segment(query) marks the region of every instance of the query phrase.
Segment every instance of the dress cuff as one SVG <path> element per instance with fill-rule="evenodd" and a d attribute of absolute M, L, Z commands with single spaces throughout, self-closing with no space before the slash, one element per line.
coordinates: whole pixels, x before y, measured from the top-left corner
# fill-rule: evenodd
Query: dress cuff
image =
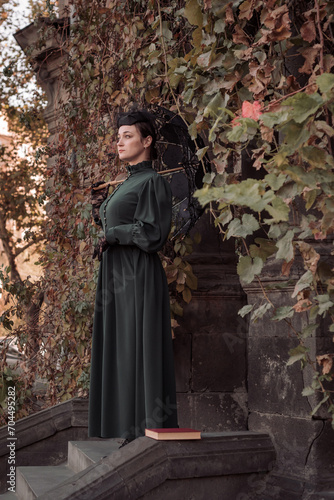
<path fill-rule="evenodd" d="M 115 244 L 119 243 L 119 241 L 116 237 L 114 233 L 114 229 L 116 228 L 109 228 L 106 233 L 106 239 L 110 246 L 111 245 L 115 245 Z"/>

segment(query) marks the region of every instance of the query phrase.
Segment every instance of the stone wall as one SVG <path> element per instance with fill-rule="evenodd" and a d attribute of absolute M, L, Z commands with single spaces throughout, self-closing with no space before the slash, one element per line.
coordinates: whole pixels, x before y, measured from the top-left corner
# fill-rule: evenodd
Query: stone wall
<path fill-rule="evenodd" d="M 176 329 L 174 342 L 177 386 L 179 408 L 180 426 L 188 426 L 206 430 L 226 431 L 246 429 L 248 412 L 247 403 L 247 321 L 238 316 L 237 312 L 245 303 L 245 295 L 242 290 L 236 272 L 236 262 L 233 243 L 223 243 L 218 231 L 214 229 L 207 214 L 202 217 L 194 230 L 201 232 L 202 240 L 195 248 L 194 254 L 189 259 L 198 278 L 198 288 L 191 301 L 184 309 L 184 317 L 178 320 L 181 326 Z"/>
<path fill-rule="evenodd" d="M 284 321 L 275 322 L 270 319 L 270 312 L 261 319 L 249 325 L 248 340 L 248 356 L 249 422 L 249 430 L 267 432 L 271 435 L 277 452 L 276 483 L 290 493 L 289 498 L 306 498 L 314 492 L 334 487 L 334 433 L 325 411 L 321 410 L 313 417 L 309 414 L 320 400 L 318 396 L 305 397 L 301 394 L 304 387 L 311 384 L 314 371 L 308 366 L 302 372 L 300 361 L 287 367 L 288 351 L 298 345 L 295 335 Z M 325 335 L 326 328 L 324 326 L 306 341 L 312 357 L 333 350 L 332 335 Z M 293 285 L 288 291 L 267 291 L 268 296 L 276 307 L 292 304 Z M 273 286 L 283 279 L 274 259 L 265 269 L 263 278 L 264 284 Z M 246 288 L 249 303 L 263 303 L 263 295 L 260 287 L 253 284 Z M 293 316 L 293 328 L 299 330 L 308 324 L 308 312 Z M 290 278 L 296 280 L 305 271 L 297 265 Z M 323 251 L 329 250 L 323 243 Z"/>

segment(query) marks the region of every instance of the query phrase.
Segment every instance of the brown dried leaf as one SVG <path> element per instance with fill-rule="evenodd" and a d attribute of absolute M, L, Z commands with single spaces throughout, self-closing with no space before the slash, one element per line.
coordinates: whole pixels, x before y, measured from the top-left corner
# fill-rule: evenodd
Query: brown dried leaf
<path fill-rule="evenodd" d="M 260 126 L 261 136 L 263 140 L 268 142 L 271 143 L 273 138 L 274 130 L 275 129 L 267 127 L 262 124 L 260 124 Z"/>
<path fill-rule="evenodd" d="M 324 72 L 330 73 L 332 68 L 334 65 L 334 56 L 331 54 L 326 54 L 324 57 Z"/>
<path fill-rule="evenodd" d="M 207 10 L 212 8 L 212 0 L 204 0 L 204 9 Z"/>
<path fill-rule="evenodd" d="M 325 354 L 316 357 L 318 363 L 322 368 L 322 374 L 329 374 L 332 368 L 333 364 L 333 354 Z"/>
<path fill-rule="evenodd" d="M 290 25 L 290 21 L 288 9 L 287 5 L 285 4 L 271 11 L 267 3 L 267 10 L 264 10 L 261 19 L 263 23 L 269 30 L 262 30 L 263 35 L 260 39 L 255 45 L 261 45 L 259 44 L 269 43 L 273 41 L 279 41 L 287 39 L 291 36 Z"/>
<path fill-rule="evenodd" d="M 235 21 L 232 6 L 232 2 L 231 2 L 226 6 L 225 15 L 226 16 L 225 19 L 227 24 L 233 24 Z"/>
<path fill-rule="evenodd" d="M 304 261 L 305 267 L 312 272 L 314 276 L 317 270 L 317 265 L 320 258 L 320 256 L 311 245 L 303 241 L 302 241 L 298 243 L 299 250 L 301 254 Z"/>
<path fill-rule="evenodd" d="M 241 28 L 239 25 L 236 25 L 234 30 L 233 37 L 233 42 L 237 44 L 242 44 L 248 46 L 249 46 L 249 42 L 248 38 L 245 33 Z"/>
<path fill-rule="evenodd" d="M 214 159 L 213 162 L 215 166 L 218 173 L 223 173 L 225 170 L 227 166 L 227 162 L 225 161 L 217 160 L 219 159 Z"/>
<path fill-rule="evenodd" d="M 262 20 L 263 24 L 271 30 L 273 30 L 284 24 L 283 19 L 285 19 L 288 14 L 288 8 L 286 4 L 283 4 L 283 5 L 273 10 L 267 7 L 267 12 L 264 11 L 264 15 Z M 288 17 L 285 25 L 289 26 L 290 22 Z"/>
<path fill-rule="evenodd" d="M 312 307 L 313 303 L 308 299 L 300 299 L 293 307 L 293 308 L 297 313 L 299 312 L 303 312 L 310 309 Z"/>
<path fill-rule="evenodd" d="M 237 51 L 238 57 L 241 60 L 249 60 L 253 58 L 253 48 L 251 47 L 245 50 L 241 50 Z"/>
<path fill-rule="evenodd" d="M 282 265 L 282 270 L 281 272 L 282 276 L 288 276 L 290 275 L 290 271 L 294 261 L 294 259 L 293 259 L 288 262 L 284 261 Z"/>
<path fill-rule="evenodd" d="M 318 55 L 321 49 L 321 45 L 320 44 L 316 44 L 311 47 L 307 47 L 307 48 L 302 50 L 301 53 L 305 60 L 304 65 L 300 68 L 298 69 L 299 73 L 302 73 L 311 74 L 313 69 L 313 66 Z"/>
<path fill-rule="evenodd" d="M 257 62 L 253 61 L 249 63 L 249 74 L 242 81 L 243 84 L 248 87 L 250 91 L 254 93 L 255 100 L 265 96 L 267 92 L 267 87 L 270 82 L 271 77 L 271 73 L 275 68 L 266 60 L 263 64 L 259 65 Z"/>
<path fill-rule="evenodd" d="M 228 90 L 233 90 L 234 86 L 240 81 L 241 75 L 238 71 L 233 72 L 235 73 L 227 74 L 224 78 L 224 80 L 220 86 L 222 88 L 224 88 Z"/>
<path fill-rule="evenodd" d="M 241 19 L 245 19 L 249 20 L 252 17 L 254 9 L 254 3 L 256 3 L 252 0 L 245 0 L 239 7 L 239 16 L 238 16 L 241 21 Z"/>
<path fill-rule="evenodd" d="M 286 88 L 288 92 L 289 93 L 294 92 L 300 89 L 301 88 L 298 82 L 295 77 L 296 76 L 290 75 L 289 75 L 286 80 Z"/>
<path fill-rule="evenodd" d="M 265 154 L 265 149 L 263 148 L 253 149 L 252 159 L 254 159 L 253 167 L 255 167 L 257 171 L 258 170 L 262 167 L 261 158 L 262 160 Z"/>
<path fill-rule="evenodd" d="M 300 32 L 303 39 L 308 42 L 312 42 L 316 37 L 316 29 L 314 21 L 312 20 L 313 21 L 308 21 L 303 24 L 300 29 Z"/>
<path fill-rule="evenodd" d="M 326 32 L 329 26 L 333 21 L 334 16 L 332 15 L 334 14 L 330 14 L 327 19 L 328 20 L 324 23 L 323 27 L 323 31 Z"/>

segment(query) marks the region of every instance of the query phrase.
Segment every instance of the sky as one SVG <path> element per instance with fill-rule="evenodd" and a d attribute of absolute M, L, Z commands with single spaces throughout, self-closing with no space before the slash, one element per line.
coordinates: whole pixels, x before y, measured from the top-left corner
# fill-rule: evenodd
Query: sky
<path fill-rule="evenodd" d="M 16 14 L 16 20 L 18 24 L 18 29 L 22 29 L 23 28 L 28 24 L 25 16 L 25 12 L 28 8 L 28 1 L 26 0 L 19 0 L 18 3 L 19 5 L 15 8 Z"/>

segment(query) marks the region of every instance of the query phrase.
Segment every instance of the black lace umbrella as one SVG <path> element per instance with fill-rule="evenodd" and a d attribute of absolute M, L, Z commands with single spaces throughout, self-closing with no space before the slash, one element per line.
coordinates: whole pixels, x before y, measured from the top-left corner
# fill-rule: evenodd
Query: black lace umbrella
<path fill-rule="evenodd" d="M 172 239 L 184 236 L 188 233 L 202 214 L 204 210 L 198 201 L 193 195 L 195 191 L 203 186 L 203 175 L 211 170 L 208 158 L 205 154 L 203 160 L 199 160 L 196 154 L 196 144 L 191 138 L 188 131 L 188 126 L 180 116 L 164 108 L 156 106 L 149 111 L 155 117 L 155 125 L 157 136 L 156 149 L 158 154 L 158 158 L 155 162 L 154 167 L 163 175 L 168 176 L 172 192 L 173 198 Z M 199 136 L 196 141 L 199 148 L 205 147 L 202 140 Z M 180 170 L 168 173 L 168 171 L 176 169 L 179 166 Z"/>

